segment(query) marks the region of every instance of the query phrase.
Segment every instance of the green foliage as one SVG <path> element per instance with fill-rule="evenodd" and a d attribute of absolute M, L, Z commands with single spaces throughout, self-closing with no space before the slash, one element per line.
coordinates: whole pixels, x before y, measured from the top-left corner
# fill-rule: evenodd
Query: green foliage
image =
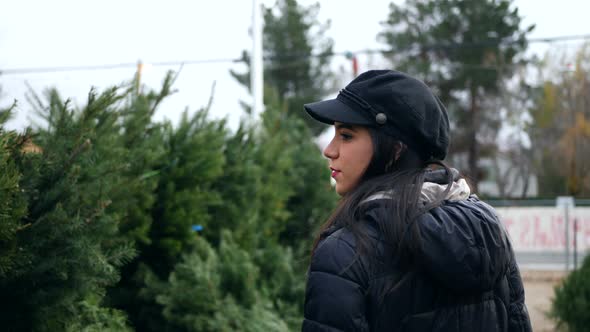
<path fill-rule="evenodd" d="M 290 246 L 306 241 L 312 232 L 324 219 L 336 202 L 336 197 L 329 185 L 329 173 L 326 161 L 321 156 L 321 152 L 317 146 L 310 138 L 310 131 L 300 119 L 288 113 L 276 96 L 272 93 L 267 95 L 267 108 L 262 117 L 262 123 L 256 128 L 243 125 L 230 140 L 226 150 L 227 165 L 224 169 L 224 176 L 220 179 L 218 189 L 222 194 L 225 204 L 221 207 L 213 209 L 212 213 L 219 222 L 237 219 L 241 222 L 230 225 L 237 236 L 245 243 L 247 237 L 257 233 L 263 233 L 264 242 L 273 239 Z M 228 216 L 229 211 L 237 212 Z"/>
<path fill-rule="evenodd" d="M 567 327 L 568 331 L 575 332 L 587 331 L 590 324 L 590 256 L 587 256 L 579 269 L 572 272 L 554 289 L 555 295 L 552 305 L 550 316 L 557 321 L 559 327 Z"/>
<path fill-rule="evenodd" d="M 132 331 L 127 322 L 127 318 L 124 312 L 117 310 L 100 306 L 100 299 L 90 299 L 78 303 L 79 310 L 76 319 L 68 324 L 63 330 L 69 332 L 76 332 L 80 331 L 87 332 L 100 332 L 104 331 L 123 332 Z"/>
<path fill-rule="evenodd" d="M 201 331 L 288 331 L 286 325 L 268 302 L 262 298 L 255 285 L 260 275 L 249 254 L 245 251 L 233 240 L 229 231 L 224 231 L 219 250 L 214 250 L 203 238 L 197 238 L 196 245 L 193 251 L 185 255 L 181 261 L 176 265 L 167 282 L 161 282 L 152 275 L 147 277 L 147 287 L 143 292 L 156 294 L 157 302 L 163 306 L 163 314 L 167 321 L 163 330 Z"/>
<path fill-rule="evenodd" d="M 33 107 L 46 121 L 46 127 L 29 129 L 22 134 L 0 130 L 0 287 L 4 300 L 0 317 L 8 330 L 70 331 L 129 330 L 155 331 L 170 330 L 221 331 L 283 331 L 300 329 L 307 253 L 314 232 L 334 204 L 336 197 L 329 185 L 326 163 L 311 138 L 310 131 L 301 119 L 287 112 L 286 104 L 275 94 L 269 95 L 267 108 L 260 123 L 243 122 L 236 132 L 229 132 L 224 120 L 209 120 L 206 108 L 189 116 L 186 111 L 178 126 L 153 122 L 152 115 L 171 92 L 172 74 L 165 78 L 161 91 L 144 93 L 133 82 L 130 87 L 108 89 L 101 94 L 91 91 L 84 106 L 78 109 L 62 99 L 56 90 L 49 90 L 44 99 L 33 93 L 31 97 Z M 203 227 L 198 234 L 192 228 L 195 224 Z M 8 110 L 1 113 L 3 120 L 11 115 Z"/>
<path fill-rule="evenodd" d="M 155 190 L 158 184 L 161 162 L 166 151 L 162 144 L 164 125 L 152 121 L 153 115 L 163 99 L 170 95 L 173 82 L 173 75 L 169 74 L 165 77 L 160 92 L 151 91 L 144 94 L 128 94 L 125 103 L 119 110 L 120 124 L 120 136 L 116 142 L 124 150 L 124 167 L 121 172 L 125 180 L 113 194 L 113 203 L 108 211 L 117 214 L 121 217 L 120 232 L 129 240 L 140 246 L 150 245 L 149 231 L 152 223 L 152 207 L 156 200 Z"/>
<path fill-rule="evenodd" d="M 403 5 L 391 4 L 389 16 L 383 25 L 384 29 L 378 38 L 390 49 L 383 54 L 389 58 L 396 69 L 405 71 L 422 79 L 435 88 L 452 115 L 454 122 L 452 152 L 467 153 L 468 161 L 466 165 L 456 164 L 465 169 L 477 186 L 480 176 L 480 171 L 477 166 L 477 160 L 483 156 L 494 154 L 495 149 L 484 149 L 484 145 L 494 146 L 497 133 L 500 113 L 492 101 L 502 86 L 513 74 L 518 63 L 525 61 L 519 57 L 527 47 L 526 35 L 535 27 L 531 26 L 521 29 L 521 16 L 510 0 L 435 1 L 406 0 Z M 484 141 L 483 131 L 494 132 L 493 138 Z"/>
<path fill-rule="evenodd" d="M 118 228 L 116 217 L 105 212 L 111 202 L 108 192 L 118 183 L 116 149 L 110 151 L 100 145 L 112 143 L 113 137 L 110 128 L 117 118 L 111 110 L 124 95 L 117 89 L 110 89 L 99 95 L 91 91 L 86 106 L 76 111 L 53 90 L 47 92 L 48 105 L 44 105 L 36 95 L 37 106 L 47 119 L 47 128 L 19 135 L 9 134 L 12 139 L 8 149 L 10 162 L 4 163 L 2 173 L 14 175 L 17 169 L 20 176 L 17 188 L 26 205 L 25 211 L 21 199 L 13 192 L 7 198 L 15 203 L 10 219 L 1 226 L 18 227 L 7 243 L 16 250 L 12 267 L 0 280 L 0 291 L 3 295 L 2 321 L 15 330 L 55 331 L 76 329 L 76 326 L 119 326 L 121 331 L 125 329 L 125 315 L 117 311 L 100 307 L 107 286 L 114 284 L 119 278 L 118 269 L 136 254 L 129 242 L 117 240 Z M 16 188 L 13 181 L 6 189 Z"/>
<path fill-rule="evenodd" d="M 261 136 L 263 152 L 267 157 L 259 162 L 263 167 L 274 172 L 268 174 L 261 199 L 263 212 L 270 206 L 276 206 L 275 211 L 286 211 L 281 214 L 274 212 L 265 217 L 275 222 L 262 229 L 264 234 L 259 243 L 254 258 L 263 275 L 269 276 L 259 287 L 268 295 L 291 329 L 299 329 L 301 311 L 303 306 L 305 273 L 311 244 L 316 231 L 335 205 L 337 197 L 329 183 L 329 171 L 326 160 L 322 158 L 320 150 L 310 138 L 310 130 L 301 119 L 291 115 L 281 105 L 280 99 L 272 94 L 267 94 L 267 109 L 262 117 L 262 124 Z"/>
<path fill-rule="evenodd" d="M 461 1 L 457 0 L 445 1 L 429 1 L 407 0 L 403 6 L 391 3 L 389 16 L 379 37 L 391 48 L 391 53 L 386 53 L 397 67 L 424 78 L 443 90 L 469 89 L 472 85 L 488 92 L 496 91 L 501 77 L 510 74 L 514 69 L 512 65 L 518 54 L 526 48 L 526 34 L 532 30 L 534 26 L 528 27 L 524 30 L 520 30 L 521 18 L 517 8 L 512 8 L 512 0 L 491 1 L 487 0 Z"/>
<path fill-rule="evenodd" d="M 259 214 L 261 202 L 258 198 L 259 188 L 263 186 L 261 179 L 265 170 L 258 161 L 258 155 L 263 149 L 258 140 L 254 126 L 249 126 L 242 122 L 236 132 L 227 137 L 223 155 L 226 161 L 223 168 L 223 173 L 213 184 L 212 189 L 219 194 L 223 203 L 209 207 L 209 212 L 212 217 L 202 235 L 213 244 L 219 244 L 221 229 L 231 229 L 235 237 L 245 247 L 254 248 L 257 235 L 256 223 L 259 218 Z"/>
<path fill-rule="evenodd" d="M 224 121 L 208 121 L 206 111 L 199 111 L 191 119 L 185 112 L 177 129 L 167 127 L 164 133 L 164 144 L 166 151 L 160 167 L 160 179 L 157 187 L 156 203 L 152 212 L 154 223 L 151 229 L 150 236 L 152 244 L 145 248 L 145 254 L 144 258 L 160 277 L 165 277 L 179 259 L 181 254 L 190 247 L 193 233 L 191 226 L 197 224 L 207 227 L 211 219 L 207 209 L 211 206 L 221 204 L 221 200 L 218 194 L 211 189 L 214 181 L 222 175 L 225 162 L 223 151 L 226 132 Z"/>
<path fill-rule="evenodd" d="M 149 305 L 142 302 L 138 295 L 139 290 L 143 285 L 139 267 L 144 259 L 146 249 L 154 242 L 159 240 L 151 237 L 153 218 L 153 212 L 157 197 L 161 174 L 167 151 L 166 147 L 162 144 L 165 132 L 171 127 L 166 123 L 157 123 L 152 120 L 152 116 L 163 100 L 172 93 L 171 87 L 175 79 L 170 72 L 165 78 L 159 91 L 150 91 L 146 93 L 140 93 L 135 89 L 130 89 L 117 111 L 119 118 L 116 125 L 113 129 L 119 137 L 107 147 L 112 150 L 116 148 L 123 152 L 118 169 L 121 179 L 110 194 L 113 202 L 108 209 L 108 213 L 116 215 L 119 220 L 119 237 L 129 242 L 133 242 L 141 255 L 122 268 L 121 273 L 121 280 L 113 287 L 108 289 L 107 304 L 125 311 L 132 322 L 137 321 L 138 310 L 151 311 Z M 137 87 L 138 83 L 134 81 L 130 86 Z"/>
<path fill-rule="evenodd" d="M 20 263 L 20 258 L 17 235 L 20 226 L 19 221 L 26 213 L 26 202 L 20 190 L 19 182 L 21 175 L 17 167 L 11 158 L 18 146 L 19 137 L 13 132 L 4 132 L 0 128 L 0 171 L 0 212 L 0 280 L 4 280 L 14 274 Z"/>
<path fill-rule="evenodd" d="M 289 113 L 303 120 L 311 130 L 314 135 L 318 135 L 325 129 L 324 125 L 312 119 L 303 112 L 303 104 L 323 99 L 332 89 L 333 74 L 329 71 L 329 65 L 333 51 L 333 40 L 324 36 L 329 26 L 329 22 L 324 23 L 318 22 L 319 3 L 306 7 L 299 5 L 296 0 L 278 0 L 273 7 L 264 9 L 263 54 L 265 60 L 264 79 L 267 89 L 272 89 L 277 95 L 281 103 L 286 106 Z M 241 83 L 249 88 L 249 67 L 246 73 L 242 74 L 231 71 L 232 75 Z M 250 55 L 244 50 L 243 55 L 244 61 L 249 65 Z"/>
<path fill-rule="evenodd" d="M 268 316 L 266 322 L 282 328 L 285 324 L 291 329 L 298 329 L 301 321 L 306 264 L 302 254 L 306 256 L 311 243 L 312 235 L 321 222 L 320 218 L 334 206 L 335 196 L 329 184 L 308 186 L 301 184 L 302 179 L 319 180 L 323 174 L 327 180 L 327 169 L 319 150 L 310 139 L 308 129 L 302 121 L 281 111 L 281 107 L 268 107 L 259 126 L 242 123 L 235 133 L 228 133 L 208 121 L 225 143 L 220 151 L 212 138 L 190 143 L 194 157 L 187 160 L 196 163 L 206 157 L 197 157 L 206 149 L 209 160 L 220 160 L 219 164 L 208 163 L 209 167 L 219 165 L 222 173 L 212 172 L 216 177 L 193 177 L 182 181 L 197 181 L 190 187 L 207 189 L 208 199 L 183 206 L 187 213 L 194 213 L 193 222 L 204 225 L 199 237 L 187 231 L 187 238 L 182 239 L 184 260 L 188 259 L 185 253 L 197 251 L 202 262 L 190 265 L 207 265 L 203 268 L 217 271 L 219 279 L 209 281 L 216 289 L 208 293 L 203 289 L 195 289 L 190 310 L 176 308 L 176 304 L 187 304 L 185 296 L 170 288 L 171 283 L 177 283 L 179 288 L 190 289 L 176 278 L 188 278 L 185 269 L 178 259 L 174 269 L 174 278 L 165 273 L 166 269 L 153 270 L 164 259 L 162 250 L 145 249 L 147 254 L 153 252 L 154 256 L 142 255 L 142 263 L 148 264 L 141 275 L 146 285 L 140 293 L 143 310 L 134 321 L 145 330 L 164 330 L 172 325 L 203 330 L 231 330 L 237 326 L 254 331 L 262 324 L 265 320 L 245 322 L 246 318 L 255 315 Z M 167 205 L 177 195 L 176 191 L 160 198 L 158 205 Z M 215 258 L 201 249 L 206 240 L 215 254 Z M 197 317 L 186 317 L 188 312 L 200 312 Z M 163 170 L 161 183 L 169 183 L 171 179 L 162 180 L 166 174 Z M 200 128 L 199 132 L 204 136 L 208 129 Z M 219 316 L 219 308 L 225 308 L 223 316 Z M 164 313 L 160 319 L 155 318 L 159 312 Z M 212 302 L 211 297 L 218 298 L 217 303 Z M 189 229 L 186 225 L 175 229 Z M 155 244 L 158 237 L 152 237 Z M 207 210 L 200 209 L 206 204 Z M 172 238 L 182 238 L 175 234 Z"/>
<path fill-rule="evenodd" d="M 291 212 L 289 217 L 285 222 L 281 235 L 281 243 L 291 246 L 300 250 L 304 244 L 305 256 L 309 254 L 310 236 L 316 234 L 315 230 L 325 221 L 337 202 L 337 197 L 330 184 L 330 174 L 327 161 L 321 157 L 321 152 L 316 143 L 308 139 L 309 135 L 302 121 L 288 120 L 283 130 L 287 136 L 286 142 L 299 142 L 293 146 L 295 159 L 294 165 L 290 168 L 286 177 L 289 181 L 289 186 L 293 192 L 287 203 L 287 210 Z"/>
<path fill-rule="evenodd" d="M 2 126 L 9 120 L 12 115 L 12 112 L 13 110 L 16 106 L 16 102 L 14 102 L 10 107 L 4 108 L 0 108 L 0 126 Z"/>

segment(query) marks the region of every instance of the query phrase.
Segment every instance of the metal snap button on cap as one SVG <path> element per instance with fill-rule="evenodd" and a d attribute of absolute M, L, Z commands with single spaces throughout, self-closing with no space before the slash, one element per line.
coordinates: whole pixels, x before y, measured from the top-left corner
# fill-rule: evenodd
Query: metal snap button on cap
<path fill-rule="evenodd" d="M 378 113 L 375 118 L 377 123 L 381 125 L 385 124 L 387 121 L 387 116 L 383 113 Z"/>

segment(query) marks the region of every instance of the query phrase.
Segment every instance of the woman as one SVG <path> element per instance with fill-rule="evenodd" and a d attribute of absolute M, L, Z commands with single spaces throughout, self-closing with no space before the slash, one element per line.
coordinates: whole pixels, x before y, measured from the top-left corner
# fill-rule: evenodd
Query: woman
<path fill-rule="evenodd" d="M 449 121 L 444 106 L 422 82 L 399 72 L 383 70 L 366 72 L 355 79 L 333 99 L 304 105 L 306 110 L 315 120 L 334 125 L 336 134 L 323 153 L 329 160 L 337 192 L 342 198 L 339 205 L 322 229 L 313 249 L 306 290 L 303 331 L 532 331 L 524 300 L 524 290 L 514 255 L 505 231 L 492 208 L 470 193 L 469 185 L 455 171 L 442 164 L 449 146 Z"/>

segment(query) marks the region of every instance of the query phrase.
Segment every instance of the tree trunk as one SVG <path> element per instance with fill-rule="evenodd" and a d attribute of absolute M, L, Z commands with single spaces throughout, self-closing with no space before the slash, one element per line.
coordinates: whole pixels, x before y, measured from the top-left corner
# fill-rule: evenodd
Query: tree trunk
<path fill-rule="evenodd" d="M 520 170 L 521 168 L 520 174 L 522 178 L 523 183 L 521 195 L 521 198 L 526 198 L 526 194 L 527 195 L 530 182 L 530 176 L 531 172 L 530 161 L 528 153 L 521 147 L 521 155 L 522 157 Z"/>
<path fill-rule="evenodd" d="M 506 172 L 506 174 L 502 174 L 502 172 L 499 163 L 498 156 L 494 156 L 492 164 L 493 169 L 496 175 L 496 184 L 498 188 L 499 196 L 503 198 L 507 197 L 506 196 L 506 190 L 507 186 L 506 179 L 506 175 L 510 172 Z"/>
<path fill-rule="evenodd" d="M 521 175 L 523 183 L 521 195 L 521 198 L 526 198 L 528 191 L 530 180 L 530 175 L 528 171 L 527 172 L 523 172 Z"/>
<path fill-rule="evenodd" d="M 470 114 L 469 125 L 469 140 L 468 159 L 469 175 L 472 181 L 472 186 L 475 193 L 478 193 L 479 175 L 477 164 L 479 149 L 477 138 L 478 121 L 477 120 L 477 94 L 476 87 L 474 87 L 472 82 L 470 90 L 471 98 L 469 114 Z"/>

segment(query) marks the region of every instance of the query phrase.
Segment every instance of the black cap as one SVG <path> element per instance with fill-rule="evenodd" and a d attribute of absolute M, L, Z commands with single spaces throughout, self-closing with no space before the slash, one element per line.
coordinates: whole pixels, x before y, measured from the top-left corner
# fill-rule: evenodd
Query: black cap
<path fill-rule="evenodd" d="M 340 91 L 336 99 L 327 100 L 303 105 L 305 109 L 315 120 L 332 125 L 334 122 L 375 127 L 384 130 L 389 134 L 399 139 L 426 158 L 434 158 L 442 161 L 446 156 L 450 142 L 449 133 L 449 122 L 446 109 L 442 103 L 423 82 L 404 73 L 390 70 L 372 70 L 361 74 Z"/>

